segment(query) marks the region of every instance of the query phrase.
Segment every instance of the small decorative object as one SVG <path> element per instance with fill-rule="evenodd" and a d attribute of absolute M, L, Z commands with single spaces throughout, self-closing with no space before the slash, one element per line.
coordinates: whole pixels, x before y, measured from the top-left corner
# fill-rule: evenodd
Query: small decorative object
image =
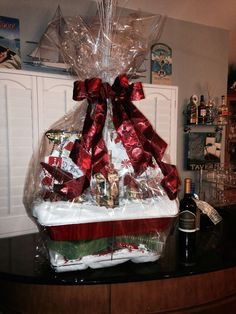
<path fill-rule="evenodd" d="M 156 84 L 162 84 L 167 85 L 171 84 L 172 72 L 172 49 L 168 46 L 166 44 L 158 43 L 151 47 L 151 83 Z"/>
<path fill-rule="evenodd" d="M 19 19 L 8 17 L 0 16 L 0 68 L 19 69 L 21 68 L 20 45 L 20 38 Z"/>

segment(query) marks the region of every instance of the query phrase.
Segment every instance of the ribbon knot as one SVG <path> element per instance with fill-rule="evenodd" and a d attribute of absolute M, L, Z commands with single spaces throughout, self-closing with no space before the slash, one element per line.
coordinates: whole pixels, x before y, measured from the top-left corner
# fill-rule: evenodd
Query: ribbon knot
<path fill-rule="evenodd" d="M 116 93 L 112 90 L 112 88 L 109 83 L 105 82 L 104 84 L 101 79 L 97 78 L 91 78 L 93 79 L 88 79 L 84 81 L 74 81 L 73 99 L 77 101 L 80 101 L 86 99 L 91 102 L 101 101 L 105 101 L 107 99 L 113 99 L 116 97 Z"/>
<path fill-rule="evenodd" d="M 87 79 L 84 81 L 75 81 L 74 84 L 73 96 L 73 100 L 80 101 L 86 99 L 93 102 L 96 101 L 110 99 L 116 101 L 121 100 L 132 101 L 144 99 L 144 94 L 142 86 L 140 82 L 129 84 L 127 76 L 124 74 L 116 78 L 112 86 L 106 82 L 103 83 L 101 79 L 97 78 Z"/>

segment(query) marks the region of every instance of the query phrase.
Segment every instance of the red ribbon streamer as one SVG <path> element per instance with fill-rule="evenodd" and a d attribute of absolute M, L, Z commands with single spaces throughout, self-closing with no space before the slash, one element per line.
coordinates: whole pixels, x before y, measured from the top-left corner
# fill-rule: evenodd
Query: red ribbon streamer
<path fill-rule="evenodd" d="M 90 159 L 88 163 L 92 165 L 91 169 L 87 169 L 85 174 L 90 181 L 91 172 L 96 173 L 101 172 L 106 178 L 107 174 L 106 171 L 108 164 L 108 155 L 106 146 L 102 136 L 102 131 L 105 123 L 107 111 L 107 100 L 111 99 L 112 103 L 113 121 L 116 131 L 125 149 L 134 169 L 135 175 L 140 175 L 149 166 L 153 166 L 152 159 L 154 157 L 162 171 L 164 177 L 161 183 L 170 199 L 175 199 L 177 195 L 179 183 L 180 183 L 176 167 L 165 163 L 161 161 L 167 146 L 167 144 L 160 138 L 144 115 L 143 115 L 131 101 L 138 100 L 145 98 L 141 82 L 129 84 L 127 76 L 124 74 L 115 79 L 115 83 L 111 86 L 107 83 L 102 83 L 101 79 L 97 78 L 88 79 L 84 81 L 78 81 L 74 82 L 73 100 L 80 101 L 87 98 L 88 102 L 88 107 L 82 133 L 82 141 L 80 144 L 79 154 L 72 157 L 77 161 L 81 160 L 83 150 L 88 153 L 86 158 Z"/>

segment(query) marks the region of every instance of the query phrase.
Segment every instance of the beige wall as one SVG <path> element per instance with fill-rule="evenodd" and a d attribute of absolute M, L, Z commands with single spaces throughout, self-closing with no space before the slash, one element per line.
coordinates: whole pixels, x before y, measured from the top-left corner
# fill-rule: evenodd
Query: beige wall
<path fill-rule="evenodd" d="M 203 94 L 207 96 L 208 87 L 213 97 L 216 97 L 216 102 L 218 102 L 221 95 L 226 93 L 227 87 L 228 59 L 228 31 L 224 30 L 192 23 L 180 21 L 172 19 L 168 19 L 163 31 L 160 41 L 169 45 L 173 50 L 173 85 L 179 86 L 178 143 L 178 153 L 177 160 L 178 168 L 181 173 L 181 177 L 183 178 L 189 175 L 196 177 L 193 172 L 184 171 L 183 164 L 184 139 L 183 124 L 183 110 L 192 94 L 196 94 L 199 96 Z"/>

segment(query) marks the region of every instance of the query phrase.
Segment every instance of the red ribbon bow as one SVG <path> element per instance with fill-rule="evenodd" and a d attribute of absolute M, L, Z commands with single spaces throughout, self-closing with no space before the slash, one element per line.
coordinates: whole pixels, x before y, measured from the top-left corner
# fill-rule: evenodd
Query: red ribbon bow
<path fill-rule="evenodd" d="M 88 180 L 84 180 L 84 177 L 75 180 L 83 180 L 83 191 L 89 186 L 91 175 L 100 172 L 107 178 L 107 168 L 109 161 L 107 149 L 104 141 L 102 135 L 103 128 L 105 123 L 107 111 L 107 100 L 110 99 L 112 103 L 113 119 L 114 126 L 119 138 L 122 142 L 124 147 L 131 162 L 136 175 L 140 175 L 149 166 L 153 166 L 152 157 L 154 157 L 162 171 L 164 177 L 161 183 L 170 199 L 176 198 L 178 190 L 179 182 L 177 171 L 175 166 L 167 164 L 161 161 L 167 145 L 158 135 L 154 130 L 150 123 L 131 101 L 136 100 L 144 99 L 144 93 L 140 82 L 129 84 L 127 76 L 125 74 L 116 78 L 112 87 L 107 83 L 103 83 L 101 79 L 97 78 L 88 79 L 84 81 L 78 81 L 74 82 L 73 100 L 80 101 L 87 98 L 88 106 L 82 134 L 82 142 L 76 143 L 71 155 L 71 158 L 80 166 Z"/>

